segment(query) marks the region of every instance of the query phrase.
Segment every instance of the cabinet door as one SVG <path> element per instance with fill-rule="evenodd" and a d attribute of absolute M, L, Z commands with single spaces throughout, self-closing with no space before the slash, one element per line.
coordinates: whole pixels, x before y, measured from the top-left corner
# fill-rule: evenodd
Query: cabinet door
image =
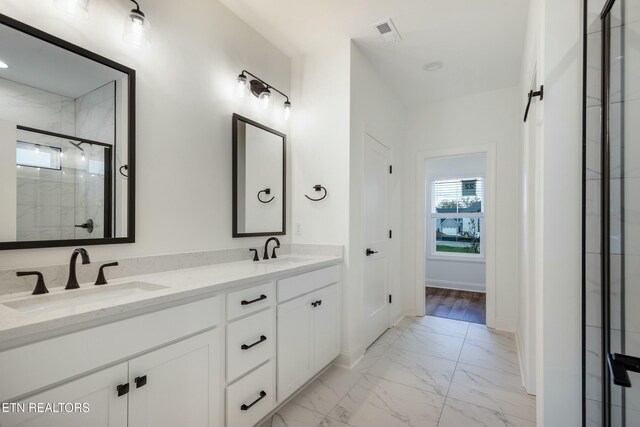
<path fill-rule="evenodd" d="M 334 358 L 338 356 L 340 349 L 340 335 L 338 297 L 338 285 L 333 285 L 319 291 L 314 294 L 314 301 L 321 301 L 312 309 L 314 320 L 314 359 L 315 373 L 330 363 Z"/>
<path fill-rule="evenodd" d="M 221 366 L 220 352 L 222 345 L 217 328 L 157 350 L 129 361 L 129 379 L 131 386 L 129 397 L 129 427 L 174 427 L 178 426 L 201 427 L 213 427 L 221 424 L 222 416 L 222 406 L 220 400 L 222 384 L 220 380 Z"/>
<path fill-rule="evenodd" d="M 80 378 L 49 390 L 32 396 L 20 402 L 19 405 L 25 405 L 17 411 L 9 413 L 0 413 L 0 426 L 5 427 L 102 427 L 127 427 L 127 395 L 118 396 L 117 387 L 121 384 L 126 384 L 128 374 L 127 363 L 120 364 Z M 60 403 L 78 404 L 71 406 L 67 405 L 63 408 L 64 412 L 50 412 L 40 413 L 33 411 L 32 404 L 51 404 L 56 405 Z"/>
<path fill-rule="evenodd" d="M 311 296 L 306 295 L 278 306 L 277 335 L 278 399 L 280 403 L 313 376 L 314 372 L 313 358 L 312 315 Z"/>

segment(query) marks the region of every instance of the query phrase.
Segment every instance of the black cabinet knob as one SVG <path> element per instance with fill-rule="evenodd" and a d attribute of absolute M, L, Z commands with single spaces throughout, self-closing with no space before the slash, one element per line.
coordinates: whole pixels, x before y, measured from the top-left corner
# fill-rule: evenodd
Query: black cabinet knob
<path fill-rule="evenodd" d="M 124 383 L 126 384 L 121 384 L 117 386 L 118 397 L 128 394 L 129 390 L 129 383 Z"/>
<path fill-rule="evenodd" d="M 378 251 L 375 251 L 369 248 L 367 248 L 366 251 L 366 256 L 370 256 L 374 254 L 378 253 Z"/>
<path fill-rule="evenodd" d="M 147 377 L 145 374 L 144 376 L 140 376 L 135 378 L 136 388 L 140 388 L 146 385 L 147 383 Z"/>

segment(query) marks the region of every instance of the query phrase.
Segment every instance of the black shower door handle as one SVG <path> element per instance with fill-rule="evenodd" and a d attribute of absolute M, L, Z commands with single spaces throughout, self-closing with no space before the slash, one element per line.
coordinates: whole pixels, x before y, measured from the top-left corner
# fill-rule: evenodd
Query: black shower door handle
<path fill-rule="evenodd" d="M 628 373 L 630 371 L 640 373 L 640 358 L 616 353 L 608 354 L 608 363 L 614 384 L 624 387 L 631 387 L 632 385 Z"/>

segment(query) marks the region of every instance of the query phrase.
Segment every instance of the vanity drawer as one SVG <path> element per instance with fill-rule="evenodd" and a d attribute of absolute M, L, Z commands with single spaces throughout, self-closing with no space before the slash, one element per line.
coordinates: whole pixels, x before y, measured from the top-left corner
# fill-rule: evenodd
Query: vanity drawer
<path fill-rule="evenodd" d="M 275 287 L 274 282 L 270 282 L 263 285 L 256 286 L 227 294 L 227 319 L 232 320 L 242 316 L 256 312 L 272 305 L 275 295 L 274 291 Z"/>
<path fill-rule="evenodd" d="M 277 285 L 278 289 L 278 303 L 283 302 L 304 294 L 314 291 L 321 288 L 338 282 L 339 278 L 339 266 L 330 267 L 291 277 L 279 280 Z"/>
<path fill-rule="evenodd" d="M 274 371 L 272 362 L 269 362 L 227 388 L 227 426 L 238 427 L 249 427 L 253 426 L 270 412 L 274 408 L 275 402 Z"/>
<path fill-rule="evenodd" d="M 227 380 L 230 382 L 264 362 L 272 358 L 274 353 L 275 344 L 274 323 L 274 310 L 273 308 L 230 323 L 227 327 Z"/>

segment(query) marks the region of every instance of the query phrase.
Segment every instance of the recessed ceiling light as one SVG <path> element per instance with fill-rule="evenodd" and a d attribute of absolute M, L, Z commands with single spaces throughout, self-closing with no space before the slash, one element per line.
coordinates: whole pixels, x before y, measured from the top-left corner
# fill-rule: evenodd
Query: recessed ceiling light
<path fill-rule="evenodd" d="M 0 61 L 0 69 L 5 69 L 9 68 L 8 64 L 1 60 Z"/>
<path fill-rule="evenodd" d="M 433 61 L 435 62 L 430 62 L 426 64 L 422 67 L 424 71 L 435 71 L 440 70 L 443 66 L 443 62 L 441 61 Z"/>

